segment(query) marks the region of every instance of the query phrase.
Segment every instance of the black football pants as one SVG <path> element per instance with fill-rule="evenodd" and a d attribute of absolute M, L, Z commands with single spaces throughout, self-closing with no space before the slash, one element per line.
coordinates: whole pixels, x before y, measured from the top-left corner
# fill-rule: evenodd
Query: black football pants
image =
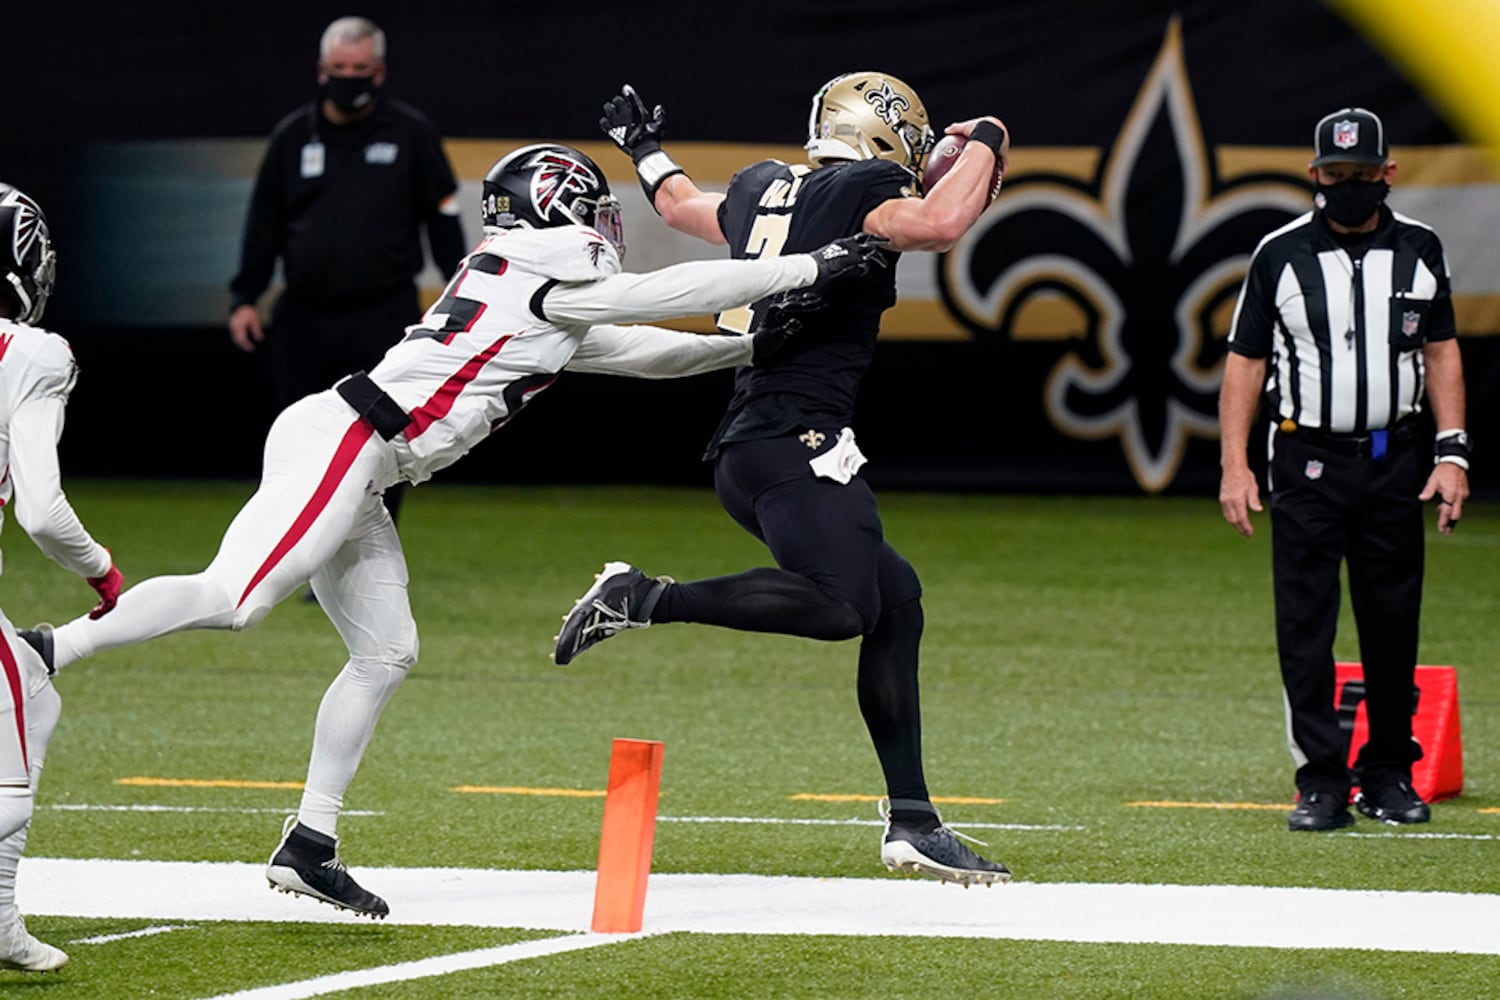
<path fill-rule="evenodd" d="M 1334 639 L 1340 604 L 1340 564 L 1345 562 L 1365 679 L 1369 737 L 1355 765 L 1361 783 L 1371 785 L 1410 777 L 1410 764 L 1422 754 L 1412 739 L 1412 714 L 1424 561 L 1423 512 L 1418 496 L 1429 468 L 1412 442 L 1393 443 L 1386 459 L 1331 450 L 1300 435 L 1277 432 L 1270 466 L 1273 567 L 1278 649 L 1289 715 L 1289 744 L 1297 765 L 1296 782 L 1300 792 L 1324 791 L 1347 796 L 1352 781 L 1347 762 L 1347 736 L 1341 732 L 1335 704 Z"/>
<path fill-rule="evenodd" d="M 815 450 L 795 435 L 723 445 L 715 470 L 716 493 L 730 517 L 768 546 L 778 568 L 763 567 L 728 576 L 670 586 L 653 613 L 652 622 L 682 621 L 832 640 L 861 637 L 857 684 L 859 705 L 885 774 L 888 795 L 893 799 L 927 799 L 921 756 L 921 729 L 918 683 L 918 656 L 923 624 L 920 581 L 911 565 L 885 540 L 876 501 L 867 483 L 857 476 L 845 485 L 815 476 L 807 463 L 837 440 L 838 428 L 823 428 Z"/>

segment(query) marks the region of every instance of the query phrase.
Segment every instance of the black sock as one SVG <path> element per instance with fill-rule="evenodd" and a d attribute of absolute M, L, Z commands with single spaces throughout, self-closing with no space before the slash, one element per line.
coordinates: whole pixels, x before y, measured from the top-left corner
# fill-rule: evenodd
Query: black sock
<path fill-rule="evenodd" d="M 860 708 L 881 764 L 893 810 L 892 817 L 905 826 L 938 825 L 935 811 L 930 817 L 897 806 L 906 802 L 929 802 L 921 758 L 921 726 L 918 681 L 918 655 L 924 620 L 920 600 L 913 600 L 896 607 L 884 609 L 876 627 L 861 642 L 857 688 Z"/>
<path fill-rule="evenodd" d="M 855 637 L 863 632 L 863 621 L 856 608 L 827 594 L 808 578 L 779 568 L 763 567 L 736 574 L 667 586 L 651 615 L 652 623 L 689 622 L 715 625 L 746 631 L 775 633 L 827 640 L 840 640 Z"/>

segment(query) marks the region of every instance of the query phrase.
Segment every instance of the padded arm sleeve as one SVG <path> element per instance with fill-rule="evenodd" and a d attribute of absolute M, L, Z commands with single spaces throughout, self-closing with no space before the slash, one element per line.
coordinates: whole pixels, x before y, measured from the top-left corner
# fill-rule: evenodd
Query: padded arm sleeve
<path fill-rule="evenodd" d="M 563 282 L 548 290 L 540 306 L 550 322 L 594 325 L 607 323 L 646 322 L 718 312 L 750 303 L 776 293 L 813 284 L 817 277 L 817 266 L 810 255 L 801 254 L 753 261 L 702 261 L 686 262 L 644 274 L 619 273 L 593 282 Z"/>
<path fill-rule="evenodd" d="M 566 366 L 569 371 L 651 378 L 670 378 L 694 375 L 723 368 L 751 364 L 754 338 L 747 336 L 686 333 L 642 325 L 632 326 L 597 325 L 591 328 Z"/>

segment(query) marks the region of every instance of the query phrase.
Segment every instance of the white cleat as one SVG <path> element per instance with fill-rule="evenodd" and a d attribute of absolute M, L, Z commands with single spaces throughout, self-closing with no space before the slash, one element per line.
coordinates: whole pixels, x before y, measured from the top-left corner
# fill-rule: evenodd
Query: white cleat
<path fill-rule="evenodd" d="M 13 923 L 0 932 L 0 969 L 40 972 L 54 971 L 68 964 L 69 957 L 64 951 L 39 940 L 27 932 L 23 919 L 18 915 Z"/>

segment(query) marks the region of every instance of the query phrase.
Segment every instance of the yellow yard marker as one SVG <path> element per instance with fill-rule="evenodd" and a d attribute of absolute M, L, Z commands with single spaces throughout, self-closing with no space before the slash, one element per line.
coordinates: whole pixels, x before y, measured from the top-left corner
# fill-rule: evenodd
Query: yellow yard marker
<path fill-rule="evenodd" d="M 116 779 L 115 783 L 119 785 L 142 787 L 238 788 L 236 789 L 303 789 L 303 781 L 270 781 L 227 779 L 201 779 L 136 776 Z"/>
<path fill-rule="evenodd" d="M 1245 810 L 1282 811 L 1292 809 L 1293 804 L 1278 804 L 1231 802 L 1194 802 L 1172 801 L 1135 801 L 1124 803 L 1128 807 L 1165 808 Z"/>
<path fill-rule="evenodd" d="M 820 793 L 798 793 L 788 797 L 792 801 L 845 802 L 876 802 L 886 797 L 879 795 Z M 961 805 L 992 805 L 1004 803 L 1005 799 L 951 796 L 933 796 L 930 801 L 938 804 Z"/>
<path fill-rule="evenodd" d="M 463 794 L 486 794 L 573 797 L 605 797 L 605 790 L 587 790 L 556 788 L 537 788 L 525 787 L 460 785 L 450 788 L 451 792 Z"/>

